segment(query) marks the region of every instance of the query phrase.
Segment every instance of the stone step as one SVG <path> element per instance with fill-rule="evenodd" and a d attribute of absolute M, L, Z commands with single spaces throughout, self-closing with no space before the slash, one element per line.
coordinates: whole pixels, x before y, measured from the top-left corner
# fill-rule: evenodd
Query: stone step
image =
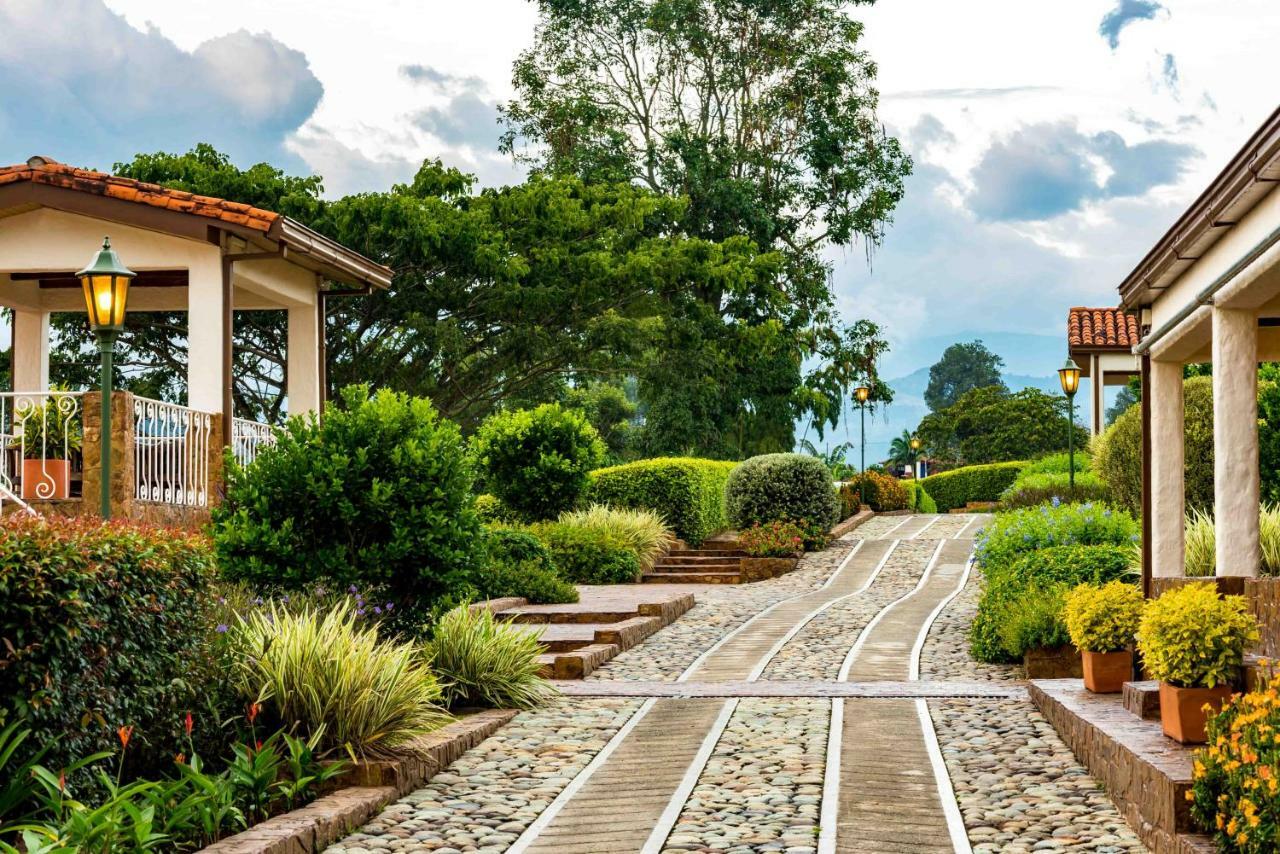
<path fill-rule="evenodd" d="M 560 611 L 538 610 L 531 608 L 518 608 L 500 612 L 499 617 L 516 624 L 532 624 L 545 625 L 568 624 L 613 623 L 637 617 L 637 610 Z"/>
<path fill-rule="evenodd" d="M 665 562 L 659 562 L 651 568 L 651 572 L 673 572 L 677 573 L 700 572 L 735 572 L 740 570 L 742 564 L 738 561 L 716 561 L 697 564 L 673 564 Z"/>
<path fill-rule="evenodd" d="M 545 678 L 560 679 L 582 679 L 618 654 L 619 650 L 615 644 L 592 644 L 578 649 L 562 653 L 545 653 L 539 656 L 540 672 Z"/>
<path fill-rule="evenodd" d="M 729 557 L 743 557 L 747 556 L 746 552 L 739 549 L 673 549 L 667 553 L 667 557 L 685 557 L 689 558 L 710 557 L 718 558 Z"/>
<path fill-rule="evenodd" d="M 656 572 L 643 574 L 640 581 L 645 584 L 669 584 L 673 583 L 704 584 L 741 584 L 741 574 L 735 570 L 724 572 Z"/>
<path fill-rule="evenodd" d="M 541 632 L 539 639 L 546 653 L 570 652 L 596 644 L 612 644 L 624 651 L 634 646 L 664 626 L 661 616 L 636 616 L 622 621 L 603 623 L 592 623 L 514 624 L 515 628 L 530 633 Z"/>
<path fill-rule="evenodd" d="M 1160 716 L 1159 685 L 1157 681 L 1131 681 L 1123 684 L 1122 691 L 1122 701 L 1125 708 L 1136 717 L 1145 720 L 1158 720 Z"/>
<path fill-rule="evenodd" d="M 720 563 L 735 563 L 741 560 L 745 555 L 715 554 L 707 555 L 669 554 L 659 558 L 658 563 L 662 564 L 685 565 L 696 565 Z"/>

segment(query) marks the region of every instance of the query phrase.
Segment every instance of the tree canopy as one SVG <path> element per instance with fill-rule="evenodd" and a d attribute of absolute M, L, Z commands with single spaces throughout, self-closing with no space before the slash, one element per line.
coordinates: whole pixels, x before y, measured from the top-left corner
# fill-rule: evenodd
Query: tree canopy
<path fill-rule="evenodd" d="M 962 394 L 953 405 L 924 417 L 916 430 L 929 456 L 936 459 L 973 464 L 1032 459 L 1054 452 L 1065 451 L 1068 445 L 1067 399 L 1031 388 L 1012 393 L 1002 385 L 972 389 Z M 1088 432 L 1077 424 L 1072 426 L 1076 448 L 1084 449 L 1088 439 Z"/>
<path fill-rule="evenodd" d="M 980 339 L 966 343 L 956 343 L 949 346 L 938 361 L 930 368 L 928 384 L 924 393 L 925 402 L 934 413 L 953 405 L 962 395 L 973 389 L 995 386 L 1003 387 L 1001 371 L 1004 365 L 1003 360 L 987 348 Z"/>

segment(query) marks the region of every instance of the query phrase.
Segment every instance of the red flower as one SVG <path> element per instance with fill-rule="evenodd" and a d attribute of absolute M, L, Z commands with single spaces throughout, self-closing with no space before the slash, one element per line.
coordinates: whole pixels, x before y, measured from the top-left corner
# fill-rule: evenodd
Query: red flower
<path fill-rule="evenodd" d="M 131 725 L 127 726 L 122 726 L 118 728 L 117 733 L 120 741 L 122 745 L 122 749 L 126 749 L 132 734 L 134 727 Z"/>
<path fill-rule="evenodd" d="M 187 711 L 184 721 L 184 726 L 187 736 L 190 737 L 193 730 L 193 717 L 191 713 Z"/>
<path fill-rule="evenodd" d="M 252 724 L 255 720 L 260 710 L 260 706 L 255 702 L 248 705 L 246 716 L 248 721 Z"/>
<path fill-rule="evenodd" d="M 176 754 L 174 759 L 175 763 L 180 765 L 185 763 L 185 754 L 180 752 Z"/>
<path fill-rule="evenodd" d="M 66 788 L 66 776 L 65 769 L 59 772 L 58 781 L 58 787 L 60 792 L 65 794 Z"/>

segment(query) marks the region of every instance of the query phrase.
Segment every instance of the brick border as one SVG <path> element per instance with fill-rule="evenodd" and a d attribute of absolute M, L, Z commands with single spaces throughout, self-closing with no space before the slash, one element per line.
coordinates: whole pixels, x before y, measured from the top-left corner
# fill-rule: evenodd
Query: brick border
<path fill-rule="evenodd" d="M 838 523 L 831 529 L 830 534 L 833 539 L 838 539 L 849 533 L 877 514 L 869 509 L 861 509 L 859 512 Z"/>
<path fill-rule="evenodd" d="M 389 802 L 417 788 L 512 719 L 518 712 L 511 710 L 486 710 L 469 715 L 413 742 L 404 749 L 404 756 L 395 760 L 365 762 L 353 768 L 339 779 L 339 789 L 301 808 L 277 816 L 203 849 L 214 854 L 302 854 L 321 851 L 373 817 Z"/>

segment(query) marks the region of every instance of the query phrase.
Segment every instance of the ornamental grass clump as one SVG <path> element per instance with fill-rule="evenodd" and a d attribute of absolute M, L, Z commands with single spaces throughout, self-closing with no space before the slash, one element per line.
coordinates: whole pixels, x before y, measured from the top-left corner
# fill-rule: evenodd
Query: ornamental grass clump
<path fill-rule="evenodd" d="M 1237 676 L 1246 647 L 1258 639 L 1256 620 L 1247 610 L 1244 598 L 1240 596 L 1219 596 L 1215 585 L 1208 583 L 1193 583 L 1170 590 L 1146 606 L 1137 635 L 1138 647 L 1147 670 L 1154 679 L 1181 688 L 1213 687 L 1231 683 Z"/>
<path fill-rule="evenodd" d="M 380 639 L 377 627 L 360 623 L 349 603 L 342 603 L 327 611 L 309 607 L 293 614 L 274 605 L 239 619 L 226 635 L 233 669 L 230 677 L 246 701 L 259 703 L 264 712 L 286 729 L 297 727 L 299 732 L 317 740 L 318 751 L 327 755 L 341 750 L 356 758 L 386 756 L 405 743 L 452 720 L 440 704 L 441 688 L 421 649 L 413 642 L 396 642 Z"/>
<path fill-rule="evenodd" d="M 1187 515 L 1185 525 L 1185 575 L 1197 577 L 1213 577 L 1216 571 L 1216 531 L 1213 513 L 1201 510 L 1192 510 Z M 1280 505 L 1266 505 L 1260 509 L 1259 529 L 1261 553 L 1260 575 L 1270 577 L 1280 576 Z"/>
<path fill-rule="evenodd" d="M 1109 653 L 1127 649 L 1133 641 L 1141 620 L 1144 604 L 1141 592 L 1135 585 L 1122 581 L 1113 581 L 1103 585 L 1082 584 L 1073 589 L 1066 597 L 1063 609 L 1063 619 L 1073 645 L 1082 652 Z"/>
<path fill-rule="evenodd" d="M 461 607 L 447 612 L 437 624 L 427 648 L 434 669 L 442 681 L 444 701 L 452 708 L 477 706 L 528 709 L 544 703 L 556 695 L 555 689 L 541 677 L 538 657 L 542 652 L 539 632 L 525 630 L 500 621 L 488 609 Z"/>
<path fill-rule="evenodd" d="M 631 550 L 635 555 L 642 571 L 648 571 L 661 555 L 668 551 L 675 542 L 675 535 L 667 526 L 661 514 L 649 510 L 637 509 L 616 509 L 602 504 L 593 504 L 589 509 L 563 512 L 557 521 L 562 525 L 590 530 L 611 541 Z"/>

